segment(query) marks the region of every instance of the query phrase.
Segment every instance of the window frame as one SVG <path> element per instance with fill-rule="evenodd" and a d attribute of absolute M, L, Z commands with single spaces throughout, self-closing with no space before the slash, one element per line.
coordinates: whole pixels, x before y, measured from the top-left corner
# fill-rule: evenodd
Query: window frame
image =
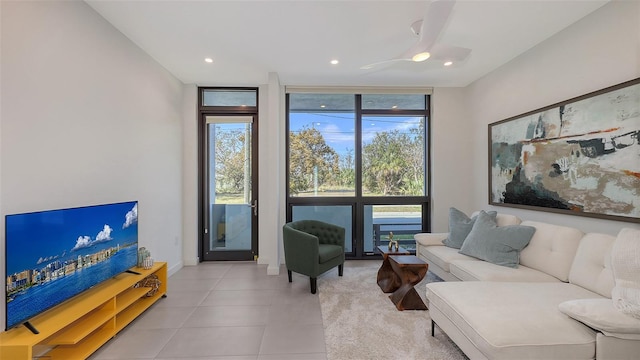
<path fill-rule="evenodd" d="M 291 196 L 290 189 L 290 94 L 297 91 L 286 91 L 285 99 L 285 182 L 286 222 L 291 221 L 294 206 L 352 206 L 352 240 L 351 252 L 344 253 L 348 259 L 363 259 L 381 256 L 372 252 L 364 252 L 364 208 L 368 205 L 416 205 L 421 207 L 421 232 L 429 232 L 431 228 L 430 224 L 431 214 L 430 210 L 431 198 L 430 190 L 431 184 L 430 168 L 431 150 L 430 132 L 431 116 L 431 94 L 427 90 L 423 93 L 425 101 L 425 110 L 384 109 L 362 109 L 362 93 L 353 93 L 355 104 L 355 135 L 354 139 L 355 189 L 355 196 Z M 424 149 L 423 168 L 425 172 L 422 196 L 407 196 L 403 195 L 385 196 L 363 196 L 362 191 L 362 119 L 367 116 L 415 116 L 424 117 L 425 121 L 423 133 Z M 390 95 L 397 93 L 391 91 Z M 385 93 L 381 89 L 379 93 Z"/>

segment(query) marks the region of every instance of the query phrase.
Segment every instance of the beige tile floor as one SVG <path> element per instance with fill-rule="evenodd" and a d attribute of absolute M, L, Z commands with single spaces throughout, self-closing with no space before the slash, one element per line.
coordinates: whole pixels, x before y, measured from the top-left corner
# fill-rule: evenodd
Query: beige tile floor
<path fill-rule="evenodd" d="M 293 283 L 288 283 L 286 269 L 282 267 L 279 276 L 267 276 L 266 265 L 258 265 L 253 262 L 206 262 L 196 266 L 184 267 L 168 279 L 167 298 L 160 300 L 114 338 L 92 355 L 91 360 L 117 359 L 122 360 L 153 359 L 250 360 L 326 360 L 326 354 L 322 318 L 318 296 L 310 293 L 309 278 L 293 273 Z M 344 266 L 366 266 L 370 261 L 349 261 Z"/>

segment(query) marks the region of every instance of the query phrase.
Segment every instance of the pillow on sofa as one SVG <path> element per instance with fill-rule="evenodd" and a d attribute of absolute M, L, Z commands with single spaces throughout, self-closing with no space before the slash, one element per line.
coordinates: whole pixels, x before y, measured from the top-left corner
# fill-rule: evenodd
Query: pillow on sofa
<path fill-rule="evenodd" d="M 610 299 L 580 299 L 578 300 L 571 300 L 560 303 L 558 307 L 560 311 L 572 318 L 590 327 L 600 331 L 607 335 L 625 339 L 640 339 L 640 320 L 625 314 L 617 310 L 614 306 L 614 302 Z"/>
<path fill-rule="evenodd" d="M 447 238 L 443 240 L 443 245 L 456 249 L 460 249 L 463 243 L 470 232 L 476 220 L 477 215 L 470 218 L 463 212 L 455 208 L 451 207 L 449 210 L 449 234 Z M 488 214 L 495 220 L 497 215 L 497 211 L 491 211 L 486 213 Z"/>
<path fill-rule="evenodd" d="M 611 257 L 611 265 L 615 281 L 615 285 L 612 291 L 612 297 L 615 308 L 627 315 L 640 319 L 640 276 L 637 275 L 640 273 L 640 230 L 625 228 L 619 232 L 612 248 Z"/>
<path fill-rule="evenodd" d="M 499 265 L 514 268 L 518 267 L 521 250 L 528 245 L 536 229 L 532 226 L 516 225 L 497 227 L 495 219 L 482 210 L 478 215 L 471 231 L 464 242 L 459 252 L 463 254 L 477 258 Z"/>

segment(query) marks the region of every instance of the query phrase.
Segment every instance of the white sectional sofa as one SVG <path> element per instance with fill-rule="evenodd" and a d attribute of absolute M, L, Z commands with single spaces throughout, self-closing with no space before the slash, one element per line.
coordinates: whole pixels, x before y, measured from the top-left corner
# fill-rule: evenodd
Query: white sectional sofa
<path fill-rule="evenodd" d="M 536 230 L 528 245 L 520 253 L 520 265 L 514 268 L 497 265 L 458 253 L 458 249 L 444 246 L 442 242 L 448 234 L 416 234 L 416 255 L 429 263 L 429 270 L 447 282 L 429 283 L 426 288 L 433 333 L 435 324 L 451 338 L 470 359 L 640 359 L 640 319 L 623 314 L 614 308 L 611 296 L 615 281 L 611 265 L 611 250 L 616 240 L 615 236 L 592 233 L 585 234 L 574 228 L 533 221 L 523 221 L 513 215 L 497 214 L 497 226 L 520 225 L 534 226 Z M 634 230 L 640 240 L 640 230 Z"/>

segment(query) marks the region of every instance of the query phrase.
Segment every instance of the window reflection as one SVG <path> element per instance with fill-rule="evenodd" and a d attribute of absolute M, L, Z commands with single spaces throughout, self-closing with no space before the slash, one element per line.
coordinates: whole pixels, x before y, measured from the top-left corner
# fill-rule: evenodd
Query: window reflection
<path fill-rule="evenodd" d="M 415 250 L 414 234 L 422 232 L 422 228 L 421 205 L 365 205 L 364 210 L 365 215 L 364 220 L 364 252 L 372 252 L 379 245 L 388 245 L 390 233 L 393 233 L 393 239 L 398 241 L 399 245 L 409 250 Z"/>

